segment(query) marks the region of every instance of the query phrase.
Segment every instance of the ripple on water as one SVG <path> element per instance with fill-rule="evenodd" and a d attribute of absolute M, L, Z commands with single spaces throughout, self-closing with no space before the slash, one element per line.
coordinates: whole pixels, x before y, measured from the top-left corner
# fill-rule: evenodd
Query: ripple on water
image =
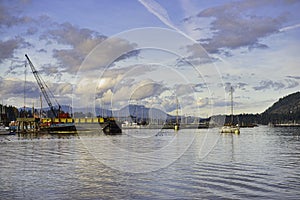
<path fill-rule="evenodd" d="M 299 140 L 294 139 L 285 131 L 282 136 L 279 129 L 272 133 L 273 128 L 259 127 L 254 129 L 247 129 L 238 136 L 221 136 L 212 132 L 208 135 L 204 132 L 199 131 L 194 142 L 181 157 L 177 158 L 169 165 L 151 172 L 131 173 L 116 170 L 107 166 L 100 160 L 95 158 L 90 152 L 86 145 L 87 143 L 77 137 L 59 138 L 52 137 L 40 138 L 19 138 L 11 135 L 8 140 L 2 138 L 0 145 L 0 199 L 97 199 L 101 198 L 134 199 L 245 199 L 253 198 L 258 199 L 295 199 L 299 198 L 300 178 L 300 157 Z M 115 144 L 128 145 L 127 150 L 138 147 L 135 152 L 143 153 L 151 149 L 151 144 L 157 144 L 158 149 L 162 147 L 167 140 L 173 137 L 169 132 L 166 136 L 152 137 L 146 145 L 147 139 L 134 138 L 137 143 L 133 143 L 128 135 L 123 135 L 116 138 L 111 137 L 108 139 L 114 140 Z M 107 159 L 117 160 L 126 159 L 119 154 L 106 151 Z M 148 158 L 157 162 L 165 159 L 161 153 Z M 103 136 L 96 136 L 89 139 L 97 139 L 97 144 L 105 146 Z M 199 158 L 200 150 L 214 146 L 212 149 L 207 150 L 207 156 Z M 178 156 L 173 152 L 177 148 L 172 148 L 172 152 L 167 152 L 167 156 Z M 183 142 L 177 141 L 176 145 L 186 145 L 185 138 L 182 137 Z M 176 134 L 190 134 L 184 130 Z"/>

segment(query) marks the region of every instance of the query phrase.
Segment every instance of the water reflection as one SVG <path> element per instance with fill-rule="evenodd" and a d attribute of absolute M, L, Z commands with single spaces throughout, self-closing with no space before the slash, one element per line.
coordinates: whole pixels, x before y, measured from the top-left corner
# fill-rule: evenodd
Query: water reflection
<path fill-rule="evenodd" d="M 0 145 L 0 199 L 106 199 L 110 198 L 125 199 L 226 199 L 247 199 L 251 198 L 260 199 L 297 199 L 300 194 L 298 189 L 300 185 L 300 142 L 298 138 L 299 129 L 278 129 L 266 127 L 258 127 L 250 129 L 241 129 L 241 135 L 220 135 L 217 129 L 192 131 L 179 130 L 177 137 L 169 132 L 160 136 L 153 136 L 145 132 L 141 140 L 125 134 L 116 137 L 94 134 L 84 136 L 74 134 L 70 135 L 40 134 L 5 136 L 1 136 Z M 156 166 L 168 156 L 172 158 L 173 162 L 154 171 L 144 171 L 140 173 L 119 170 L 106 164 L 102 158 L 110 159 L 117 165 L 123 165 L 127 163 L 132 170 L 141 170 L 144 166 L 143 161 L 126 154 L 112 151 L 108 146 L 113 144 L 128 151 L 132 150 L 139 155 L 146 155 L 144 159 L 154 161 L 147 163 Z M 163 148 L 165 141 L 173 141 L 172 148 Z M 90 152 L 91 148 L 106 156 L 95 158 L 95 152 Z M 157 153 L 152 157 L 147 157 L 147 150 Z M 195 135 L 194 141 L 190 144 L 189 137 Z M 98 147 L 88 146 L 96 143 Z M 159 153 L 162 148 L 167 152 Z M 149 135 L 149 140 L 144 140 Z M 177 154 L 183 150 L 183 154 Z M 132 166 L 133 162 L 137 166 Z"/>

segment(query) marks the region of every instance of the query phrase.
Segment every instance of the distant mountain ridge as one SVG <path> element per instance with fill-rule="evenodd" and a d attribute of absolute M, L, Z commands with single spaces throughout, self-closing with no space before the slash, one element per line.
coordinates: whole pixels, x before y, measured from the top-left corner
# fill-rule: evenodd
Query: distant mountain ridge
<path fill-rule="evenodd" d="M 271 123 L 275 124 L 282 123 L 300 123 L 300 91 L 299 91 L 281 98 L 271 106 L 261 113 L 253 114 L 240 114 L 234 116 L 234 123 L 255 124 L 267 124 Z M 128 105 L 119 110 L 111 110 L 98 107 L 93 110 L 97 113 L 86 113 L 89 109 L 84 108 L 75 110 L 78 112 L 74 112 L 74 117 L 94 117 L 94 115 L 98 116 L 109 117 L 116 117 L 120 119 L 125 119 L 129 117 L 134 121 L 141 121 L 149 119 L 160 119 L 175 120 L 176 116 L 170 115 L 159 109 L 153 108 L 149 108 L 142 105 Z M 190 119 L 185 122 L 190 123 L 196 121 L 205 120 L 205 119 L 200 117 L 192 116 L 188 117 L 178 116 L 180 120 L 181 118 Z M 72 108 L 69 106 L 63 104 L 62 109 L 65 112 L 72 112 Z M 230 116 L 228 115 L 224 117 L 226 122 L 230 121 Z M 48 107 L 42 109 L 51 114 Z M 208 121 L 212 117 L 224 116 L 225 115 L 218 115 L 216 116 L 212 116 L 207 119 Z M 31 110 L 33 109 L 29 107 L 26 107 L 26 111 Z M 20 107 L 19 111 L 22 109 Z"/>

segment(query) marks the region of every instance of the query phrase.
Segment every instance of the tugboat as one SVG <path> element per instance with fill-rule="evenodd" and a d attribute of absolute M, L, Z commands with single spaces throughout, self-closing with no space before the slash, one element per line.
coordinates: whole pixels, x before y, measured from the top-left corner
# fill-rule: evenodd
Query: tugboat
<path fill-rule="evenodd" d="M 103 124 L 102 122 L 100 125 L 102 128 L 103 133 L 107 135 L 121 135 L 122 133 L 122 129 L 120 128 L 120 124 L 112 117 L 108 118 L 103 119 L 105 120 Z"/>

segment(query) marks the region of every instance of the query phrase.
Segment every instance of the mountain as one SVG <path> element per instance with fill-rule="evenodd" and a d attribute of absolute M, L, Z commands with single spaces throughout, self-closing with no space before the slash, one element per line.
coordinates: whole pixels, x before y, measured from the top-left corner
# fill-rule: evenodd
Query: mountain
<path fill-rule="evenodd" d="M 300 111 L 300 92 L 296 92 L 285 97 L 281 98 L 265 111 L 264 113 L 269 114 L 281 114 L 285 115 L 288 114 L 292 114 L 299 113 Z"/>
<path fill-rule="evenodd" d="M 242 125 L 261 124 L 266 124 L 271 123 L 275 124 L 282 123 L 300 123 L 300 92 L 296 92 L 281 98 L 270 107 L 262 113 L 252 114 L 240 114 L 234 116 L 234 123 L 238 123 Z M 176 116 L 170 115 L 159 109 L 153 108 L 148 108 L 142 105 L 128 105 L 119 110 L 112 110 L 100 108 L 95 108 L 96 116 L 111 117 L 115 117 L 121 120 L 130 120 L 141 123 L 151 120 L 163 121 L 167 121 L 171 122 L 176 120 Z M 232 116 L 226 115 L 216 115 L 218 116 L 213 116 L 207 119 L 201 119 L 203 118 L 189 116 L 189 117 L 178 116 L 179 120 L 183 120 L 182 123 L 192 123 L 196 121 L 200 122 L 204 120 L 209 121 L 212 117 L 215 121 L 219 119 L 223 122 L 225 116 L 225 123 L 230 122 Z M 78 109 L 78 107 L 74 113 L 74 117 L 94 117 L 94 114 L 86 111 L 93 110 L 94 109 L 88 109 L 86 108 Z M 71 112 L 73 108 L 64 104 L 61 109 L 65 112 Z M 43 108 L 44 112 L 51 116 L 50 108 Z M 26 111 L 30 112 L 33 108 L 26 107 Z M 21 108 L 15 112 L 21 111 Z M 39 112 L 38 108 L 35 112 Z"/>
<path fill-rule="evenodd" d="M 263 124 L 272 123 L 300 123 L 300 92 L 296 92 L 291 94 L 290 94 L 282 98 L 281 98 L 265 111 L 261 114 L 261 121 Z"/>

